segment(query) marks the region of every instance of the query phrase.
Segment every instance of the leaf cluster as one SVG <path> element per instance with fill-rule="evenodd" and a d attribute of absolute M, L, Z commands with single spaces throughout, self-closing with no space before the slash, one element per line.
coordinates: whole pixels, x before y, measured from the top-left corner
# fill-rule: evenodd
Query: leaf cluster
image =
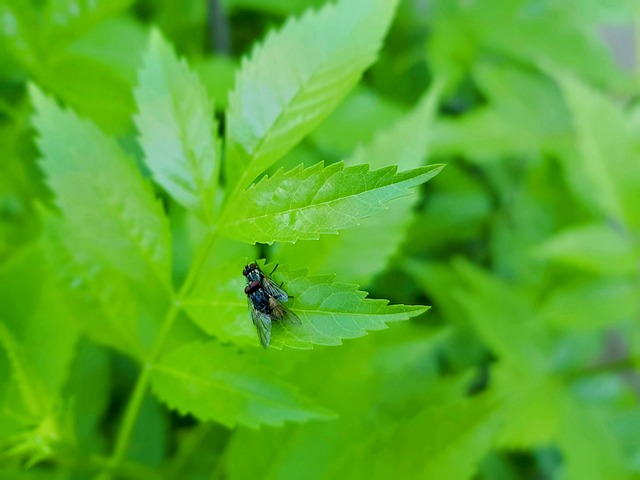
<path fill-rule="evenodd" d="M 621 69 L 598 33 L 604 23 L 620 23 L 640 12 L 631 2 L 433 1 L 426 13 L 421 2 L 393 0 L 223 0 L 210 2 L 49 0 L 38 2 L 0 0 L 0 393 L 0 477 L 136 479 L 268 478 L 609 479 L 640 479 L 638 392 L 640 293 L 640 173 L 637 106 L 638 73 Z M 261 349 L 249 313 L 242 266 L 253 261 L 290 295 L 286 305 L 302 320 L 298 327 L 273 320 L 270 349 Z"/>

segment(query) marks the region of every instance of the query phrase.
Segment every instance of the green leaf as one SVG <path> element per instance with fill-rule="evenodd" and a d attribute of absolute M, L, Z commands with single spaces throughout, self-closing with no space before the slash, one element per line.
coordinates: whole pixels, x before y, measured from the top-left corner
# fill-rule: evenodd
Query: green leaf
<path fill-rule="evenodd" d="M 442 170 L 443 165 L 431 165 L 396 174 L 396 167 L 389 167 L 369 172 L 368 165 L 359 165 L 345 168 L 342 162 L 325 167 L 320 163 L 305 169 L 300 166 L 288 172 L 280 170 L 270 178 L 264 177 L 261 181 L 238 196 L 233 204 L 229 205 L 220 221 L 220 227 L 228 236 L 251 243 L 294 242 L 301 239 L 305 240 L 316 239 L 322 234 L 330 234 L 359 224 L 358 219 L 370 216 L 384 210 L 383 202 L 409 194 L 409 189 L 427 181 Z"/>
<path fill-rule="evenodd" d="M 253 259 L 257 256 L 252 246 L 227 239 L 216 242 L 210 260 L 204 267 L 188 297 L 184 301 L 184 308 L 194 323 L 209 335 L 215 336 L 222 341 L 245 345 L 257 345 L 256 332 L 249 315 L 247 300 L 244 290 L 246 283 L 245 279 L 242 275 L 243 259 Z"/>
<path fill-rule="evenodd" d="M 588 406 L 571 398 L 567 397 L 563 403 L 563 428 L 556 440 L 564 459 L 564 477 L 568 480 L 598 480 L 604 478 L 615 480 L 625 480 L 633 478 L 628 471 L 625 471 L 623 459 L 615 438 L 612 432 L 597 409 Z"/>
<path fill-rule="evenodd" d="M 108 18 L 117 14 L 128 8 L 133 3 L 133 0 L 50 0 L 47 4 L 48 23 L 58 30 L 59 37 L 62 31 L 66 35 L 78 36 L 83 32 L 88 30 L 94 25 L 103 21 Z"/>
<path fill-rule="evenodd" d="M 308 141 L 314 144 L 317 149 L 329 158 L 342 159 L 349 157 L 361 143 L 370 144 L 373 138 L 380 132 L 387 130 L 390 125 L 394 125 L 407 115 L 406 111 L 387 98 L 361 84 L 352 91 L 322 123 L 319 127 L 309 134 Z"/>
<path fill-rule="evenodd" d="M 415 474 L 417 478 L 424 478 L 460 480 L 472 478 L 477 464 L 490 448 L 492 438 L 497 425 L 496 416 L 499 403 L 492 398 L 477 397 L 455 402 L 443 406 L 427 408 L 390 439 L 391 444 L 398 443 L 403 446 L 399 451 L 405 451 L 421 440 L 425 440 L 423 452 L 418 456 L 414 456 L 412 463 L 418 468 L 414 469 L 405 463 L 404 468 L 407 476 Z M 386 457 L 387 475 L 376 475 L 380 479 L 394 476 L 393 458 Z"/>
<path fill-rule="evenodd" d="M 301 318 L 302 326 L 291 326 L 274 323 L 271 346 L 275 348 L 289 347 L 296 348 L 311 348 L 313 344 L 326 345 L 341 345 L 341 339 L 362 337 L 369 330 L 380 330 L 386 328 L 386 323 L 405 320 L 425 312 L 429 308 L 420 306 L 389 305 L 387 300 L 365 298 L 368 293 L 358 290 L 356 285 L 337 283 L 332 275 L 306 277 L 306 270 L 288 271 L 287 266 L 279 266 L 273 278 L 283 283 L 287 293 L 294 297 L 287 305 Z M 264 271 L 269 272 L 274 268 L 270 265 L 265 265 Z"/>
<path fill-rule="evenodd" d="M 283 262 L 306 266 L 311 273 L 332 272 L 337 278 L 362 285 L 367 285 L 376 274 L 384 269 L 406 236 L 406 230 L 413 217 L 413 208 L 417 196 L 412 194 L 395 200 L 389 204 L 387 208 L 375 216 L 362 219 L 358 226 L 341 232 L 337 235 L 324 235 L 315 241 L 275 244 L 274 255 Z"/>
<path fill-rule="evenodd" d="M 42 87 L 53 93 L 79 114 L 96 122 L 99 127 L 109 133 L 121 135 L 130 131 L 132 127 L 131 118 L 135 110 L 134 100 L 131 90 L 131 84 L 123 79 L 119 72 L 111 66 L 98 62 L 92 57 L 69 53 L 60 57 L 46 65 L 46 71 L 42 73 Z"/>
<path fill-rule="evenodd" d="M 290 19 L 280 31 L 269 34 L 263 43 L 254 49 L 250 57 L 244 61 L 236 79 L 236 85 L 229 98 L 229 109 L 227 119 L 228 159 L 227 179 L 240 190 L 280 158 L 321 122 L 356 84 L 365 69 L 373 63 L 395 11 L 397 0 L 372 0 L 364 3 L 356 0 L 343 0 L 336 4 L 328 4 L 317 12 L 309 11 L 299 19 Z"/>
<path fill-rule="evenodd" d="M 637 206 L 637 201 L 640 196 L 640 164 L 638 152 L 638 143 L 630 124 L 619 106 L 578 79 L 562 71 L 558 70 L 552 72 L 558 81 L 573 116 L 577 147 L 579 155 L 563 158 L 566 176 L 578 197 L 588 206 L 601 214 L 635 228 L 640 227 L 640 217 Z"/>
<path fill-rule="evenodd" d="M 501 409 L 501 424 L 495 439 L 500 448 L 522 450 L 550 444 L 556 439 L 562 424 L 562 405 L 567 393 L 557 378 L 525 371 L 512 364 L 502 364 L 496 366 L 491 370 L 492 390 L 495 396 L 504 399 Z"/>
<path fill-rule="evenodd" d="M 286 306 L 294 311 L 302 321 L 301 326 L 285 326 L 278 322 L 272 324 L 271 347 L 278 349 L 285 347 L 309 349 L 314 345 L 341 345 L 341 339 L 362 337 L 369 330 L 380 330 L 386 328 L 386 323 L 405 320 L 423 313 L 429 307 L 396 305 L 388 305 L 388 300 L 366 299 L 367 293 L 357 290 L 357 286 L 334 282 L 334 276 L 319 276 L 307 277 L 305 270 L 289 271 L 286 265 L 279 265 L 273 276 L 274 281 L 282 282 L 287 293 L 292 296 Z M 219 282 L 202 283 L 185 302 L 186 310 L 203 330 L 220 338 L 242 344 L 258 345 L 257 335 L 251 322 L 246 296 L 243 291 L 244 280 L 238 269 L 229 264 L 220 270 Z M 274 264 L 265 265 L 260 260 L 259 263 L 267 274 L 273 270 Z"/>
<path fill-rule="evenodd" d="M 78 336 L 78 330 L 66 307 L 65 300 L 54 281 L 41 253 L 32 248 L 12 258 L 0 272 L 0 343 L 5 349 L 12 364 L 14 377 L 20 390 L 22 399 L 21 412 L 36 419 L 40 419 L 48 414 L 59 399 L 60 392 L 68 373 L 68 367 L 74 355 L 74 346 Z"/>
<path fill-rule="evenodd" d="M 217 136 L 217 123 L 213 120 L 214 107 L 204 87 L 195 73 L 190 70 L 184 59 L 178 59 L 172 48 L 155 29 L 151 34 L 148 50 L 144 57 L 144 63 L 139 75 L 139 85 L 136 91 L 136 98 L 139 110 L 136 123 L 141 135 L 140 140 L 146 156 L 146 162 L 153 174 L 155 180 L 161 185 L 182 205 L 188 209 L 204 212 L 205 217 L 211 218 L 216 181 L 217 164 L 219 160 L 220 142 Z"/>
<path fill-rule="evenodd" d="M 65 414 L 69 417 L 74 427 L 74 446 L 83 452 L 100 452 L 104 447 L 100 427 L 100 423 L 109 404 L 111 379 L 110 360 L 106 350 L 98 347 L 91 342 L 84 340 L 79 343 L 76 356 L 72 365 L 69 378 L 63 390 Z"/>
<path fill-rule="evenodd" d="M 145 182 L 132 159 L 126 156 L 115 141 L 107 137 L 91 123 L 60 107 L 36 88 L 31 88 L 31 94 L 36 110 L 34 124 L 39 134 L 38 145 L 42 154 L 41 165 L 56 197 L 57 204 L 65 215 L 82 245 L 86 245 L 96 257 L 104 259 L 107 263 L 149 289 L 155 286 L 171 291 L 170 276 L 171 268 L 169 227 L 161 205 L 155 198 L 149 184 Z"/>
<path fill-rule="evenodd" d="M 640 306 L 637 300 L 640 296 L 639 287 L 631 280 L 605 277 L 599 280 L 583 280 L 557 286 L 542 305 L 539 312 L 540 317 L 549 325 L 558 328 L 564 329 L 568 332 L 608 328 L 640 317 Z"/>
<path fill-rule="evenodd" d="M 414 109 L 396 121 L 391 127 L 378 131 L 368 144 L 360 145 L 345 163 L 353 165 L 367 162 L 373 169 L 387 167 L 393 158 L 393 163 L 397 162 L 400 170 L 404 170 L 416 168 L 423 164 L 429 152 L 429 147 L 432 140 L 431 129 L 434 121 L 444 85 L 442 81 L 436 81 L 428 92 L 421 97 Z"/>
<path fill-rule="evenodd" d="M 276 373 L 260 365 L 257 358 L 217 344 L 196 342 L 184 345 L 166 355 L 152 367 L 152 384 L 154 392 L 171 407 L 183 414 L 191 413 L 202 420 L 213 420 L 230 427 L 240 424 L 253 427 L 263 424 L 272 425 L 282 425 L 285 421 L 302 422 L 314 419 L 328 419 L 331 415 L 325 410 L 313 406 L 299 395 L 294 388 L 278 380 Z"/>
<path fill-rule="evenodd" d="M 144 351 L 140 337 L 141 319 L 144 315 L 142 303 L 138 301 L 135 290 L 124 274 L 106 266 L 96 264 L 95 258 L 86 249 L 74 234 L 74 230 L 64 219 L 47 215 L 45 219 L 45 236 L 41 239 L 48 260 L 56 272 L 61 286 L 66 288 L 67 301 L 84 332 L 95 341 L 109 346 L 141 360 Z"/>
<path fill-rule="evenodd" d="M 59 421 L 60 406 L 63 402 L 62 389 L 69 373 L 69 366 L 75 353 L 74 348 L 79 332 L 67 307 L 64 295 L 58 288 L 41 252 L 32 246 L 12 257 L 0 270 L 0 348 L 5 350 L 12 368 L 12 382 L 4 392 L 0 402 L 2 411 L 8 418 L 7 424 L 0 430 L 0 434 L 11 434 L 4 442 L 3 457 L 17 457 L 28 466 L 53 456 L 59 444 L 72 438 L 70 429 Z"/>
<path fill-rule="evenodd" d="M 466 287 L 454 293 L 456 298 L 480 337 L 494 352 L 499 358 L 526 371 L 545 372 L 550 366 L 550 348 L 549 339 L 533 315 L 533 303 L 528 293 L 520 287 L 510 285 L 493 276 L 467 261 L 460 260 L 455 262 L 455 268 Z"/>
<path fill-rule="evenodd" d="M 412 218 L 416 195 L 409 195 L 391 203 L 388 208 L 376 216 L 363 219 L 357 227 L 341 232 L 336 236 L 325 235 L 313 243 L 301 242 L 294 244 L 282 244 L 277 247 L 277 255 L 286 262 L 294 264 L 304 264 L 313 272 L 331 271 L 339 277 L 361 284 L 369 282 L 373 275 L 383 269 L 406 236 L 406 230 Z M 425 94 L 414 110 L 402 117 L 391 126 L 378 132 L 368 144 L 360 146 L 353 155 L 344 163 L 353 164 L 368 162 L 372 168 L 381 168 L 388 165 L 390 159 L 400 162 L 400 168 L 405 169 L 415 168 L 424 163 L 431 138 L 430 129 L 441 92 L 441 84 L 437 82 L 429 93 Z"/>
<path fill-rule="evenodd" d="M 632 241 L 624 232 L 617 231 L 606 224 L 596 223 L 590 223 L 567 228 L 546 240 L 535 248 L 533 252 L 537 257 L 562 264 L 597 273 L 624 275 L 634 273 L 636 256 L 633 246 Z"/>

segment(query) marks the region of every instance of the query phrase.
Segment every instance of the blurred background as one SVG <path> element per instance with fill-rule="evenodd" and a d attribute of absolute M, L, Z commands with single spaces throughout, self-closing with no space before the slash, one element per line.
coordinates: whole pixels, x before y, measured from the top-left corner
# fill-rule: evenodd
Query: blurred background
<path fill-rule="evenodd" d="M 312 274 L 336 274 L 339 281 L 359 284 L 373 296 L 396 303 L 432 305 L 426 314 L 335 348 L 284 352 L 268 360 L 308 396 L 339 414 L 339 419 L 273 428 L 231 430 L 181 417 L 149 398 L 133 444 L 131 476 L 185 479 L 235 478 L 622 479 L 640 479 L 640 140 L 640 6 L 635 0 L 402 0 L 377 62 L 365 74 L 361 83 L 329 117 L 278 165 L 287 167 L 358 158 L 358 149 L 389 135 L 405 139 L 404 146 L 425 163 L 447 163 L 447 167 L 415 196 L 397 200 L 386 212 L 339 236 L 261 251 L 271 259 L 309 269 Z M 0 0 L 0 264 L 40 238 L 42 227 L 37 206 L 52 202 L 37 164 L 27 86 L 31 81 L 114 136 L 139 160 L 142 154 L 136 140 L 134 91 L 150 28 L 156 25 L 199 76 L 213 98 L 224 129 L 224 108 L 241 58 L 272 29 L 280 28 L 288 17 L 325 4 L 324 0 Z M 96 451 L 108 451 L 109 439 L 136 372 L 116 353 L 103 349 L 100 356 L 110 379 L 92 424 Z M 7 466 L 5 478 L 88 478 L 53 461 L 22 471 Z M 386 164 L 402 164 L 406 152 L 390 150 Z M 176 275 L 179 279 L 189 259 L 177 255 Z"/>

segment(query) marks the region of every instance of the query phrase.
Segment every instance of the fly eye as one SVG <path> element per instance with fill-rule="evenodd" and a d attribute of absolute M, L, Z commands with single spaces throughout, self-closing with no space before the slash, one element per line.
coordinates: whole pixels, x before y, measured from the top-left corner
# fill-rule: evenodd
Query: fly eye
<path fill-rule="evenodd" d="M 244 290 L 244 293 L 248 295 L 249 294 L 251 293 L 251 286 L 246 286 Z"/>

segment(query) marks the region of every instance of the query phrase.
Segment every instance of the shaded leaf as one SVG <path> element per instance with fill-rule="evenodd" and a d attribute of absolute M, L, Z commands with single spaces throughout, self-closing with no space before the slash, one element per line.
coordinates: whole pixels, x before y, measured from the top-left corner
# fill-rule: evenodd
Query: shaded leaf
<path fill-rule="evenodd" d="M 606 278 L 598 281 L 581 281 L 559 286 L 555 289 L 540 308 L 539 315 L 549 325 L 569 331 L 576 331 L 606 328 L 618 324 L 640 317 L 639 292 L 633 281 L 613 278 Z"/>
<path fill-rule="evenodd" d="M 638 214 L 637 201 L 640 196 L 640 164 L 636 140 L 628 122 L 620 108 L 612 101 L 569 74 L 559 70 L 553 72 L 561 88 L 573 117 L 578 155 L 563 158 L 566 175 L 570 184 L 581 201 L 602 215 L 612 220 L 616 220 L 630 227 L 640 228 L 640 214 Z"/>
<path fill-rule="evenodd" d="M 92 253 L 141 284 L 158 285 L 170 292 L 170 240 L 168 223 L 160 204 L 154 197 L 151 188 L 144 180 L 132 160 L 126 156 L 115 141 L 107 137 L 92 124 L 70 111 L 62 109 L 53 101 L 45 96 L 36 88 L 31 88 L 31 94 L 36 110 L 34 123 L 39 135 L 38 144 L 42 155 L 41 164 L 50 185 L 56 196 L 56 202 L 63 212 L 82 244 L 92 249 Z"/>
<path fill-rule="evenodd" d="M 392 202 L 388 208 L 376 216 L 363 219 L 357 227 L 341 232 L 336 236 L 323 236 L 313 243 L 302 242 L 278 245 L 278 256 L 289 263 L 296 264 L 304 264 L 313 272 L 329 271 L 342 278 L 362 284 L 368 282 L 374 274 L 382 270 L 406 236 L 406 228 L 413 216 L 413 207 L 417 198 L 414 194 Z M 440 95 L 441 85 L 437 83 L 429 93 L 425 94 L 415 109 L 402 117 L 389 128 L 379 131 L 368 144 L 359 146 L 355 153 L 344 163 L 349 164 L 368 163 L 373 168 L 381 168 L 387 166 L 391 159 L 400 163 L 400 169 L 416 168 L 425 162 L 431 137 L 430 128 Z"/>
<path fill-rule="evenodd" d="M 155 29 L 151 34 L 149 45 L 139 77 L 139 85 L 136 91 L 136 99 L 139 110 L 136 122 L 141 135 L 140 140 L 146 155 L 146 161 L 156 181 L 166 189 L 185 208 L 202 212 L 208 217 L 212 216 L 213 198 L 216 187 L 216 175 L 220 143 L 217 137 L 217 125 L 213 118 L 214 109 L 206 91 L 196 74 L 190 70 L 184 59 L 178 59 L 172 48 Z"/>
<path fill-rule="evenodd" d="M 624 233 L 601 223 L 590 223 L 581 225 L 569 227 L 548 238 L 534 249 L 533 253 L 540 258 L 598 273 L 604 273 L 622 275 L 635 272 L 635 254 L 631 239 Z"/>
<path fill-rule="evenodd" d="M 302 422 L 314 419 L 326 419 L 331 417 L 326 410 L 315 407 L 299 396 L 294 388 L 278 380 L 276 373 L 259 365 L 259 361 L 251 355 L 239 353 L 234 349 L 211 343 L 198 342 L 185 345 L 164 356 L 159 363 L 153 365 L 152 384 L 155 393 L 171 407 L 183 413 L 191 413 L 203 420 L 214 420 L 229 427 L 239 424 L 254 427 L 262 424 L 281 425 L 286 421 Z"/>
<path fill-rule="evenodd" d="M 620 480 L 632 478 L 624 466 L 621 453 L 615 439 L 605 423 L 602 415 L 594 408 L 588 406 L 571 398 L 567 398 L 562 406 L 564 410 L 562 431 L 556 440 L 564 458 L 564 477 L 568 480 L 598 480 L 604 478 L 615 480 Z"/>
<path fill-rule="evenodd" d="M 90 252 L 83 249 L 69 224 L 62 219 L 49 216 L 45 222 L 45 235 L 42 240 L 43 247 L 47 255 L 47 259 L 55 270 L 62 289 L 66 289 L 67 302 L 85 333 L 95 341 L 109 346 L 136 358 L 142 358 L 144 350 L 139 337 L 140 333 L 141 306 L 130 283 L 123 274 L 107 266 L 96 263 Z"/>
<path fill-rule="evenodd" d="M 532 301 L 522 288 L 511 286 L 467 261 L 458 260 L 455 264 L 456 270 L 466 287 L 456 292 L 455 296 L 481 339 L 490 347 L 499 358 L 526 371 L 543 372 L 550 367 L 550 340 L 534 318 Z"/>

